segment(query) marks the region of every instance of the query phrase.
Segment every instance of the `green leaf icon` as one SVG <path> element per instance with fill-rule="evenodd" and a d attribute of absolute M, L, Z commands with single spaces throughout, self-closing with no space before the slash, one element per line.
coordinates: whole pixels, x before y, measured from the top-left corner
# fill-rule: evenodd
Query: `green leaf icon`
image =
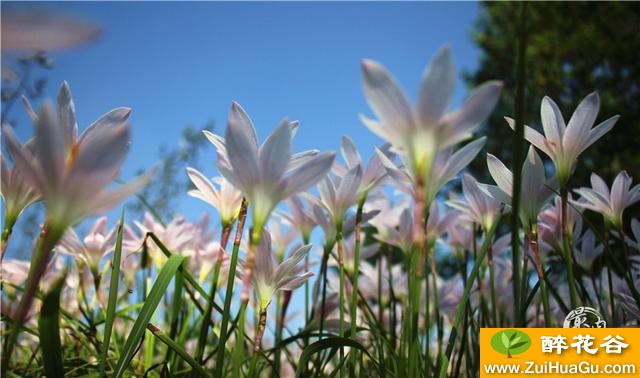
<path fill-rule="evenodd" d="M 524 332 L 519 330 L 509 329 L 507 330 L 499 331 L 492 337 L 490 343 L 493 349 L 497 352 L 506 355 L 509 359 L 514 355 L 520 354 L 528 350 L 531 345 L 531 338 Z"/>

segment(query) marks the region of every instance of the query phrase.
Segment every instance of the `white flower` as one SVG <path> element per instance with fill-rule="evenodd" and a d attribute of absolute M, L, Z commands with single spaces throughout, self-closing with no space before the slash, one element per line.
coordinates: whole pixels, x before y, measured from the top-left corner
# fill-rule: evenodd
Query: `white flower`
<path fill-rule="evenodd" d="M 223 226 L 235 221 L 239 213 L 242 200 L 242 193 L 222 177 L 216 177 L 211 181 L 204 176 L 201 172 L 191 167 L 187 167 L 187 172 L 190 179 L 196 188 L 187 192 L 191 196 L 200 199 L 208 203 L 218 210 L 221 220 Z M 217 190 L 215 183 L 221 188 Z"/>
<path fill-rule="evenodd" d="M 607 185 L 601 177 L 592 172 L 591 179 L 592 188 L 582 188 L 576 189 L 573 191 L 581 196 L 580 200 L 572 202 L 579 207 L 592 210 L 601 213 L 605 219 L 617 228 L 622 226 L 623 218 L 623 213 L 626 208 L 640 201 L 640 184 L 631 188 L 632 179 L 626 171 L 621 171 L 614 180 L 612 187 L 610 192 Z"/>
<path fill-rule="evenodd" d="M 522 167 L 522 185 L 519 215 L 524 225 L 528 227 L 536 224 L 539 213 L 553 194 L 552 188 L 556 187 L 555 178 L 546 181 L 543 162 L 531 146 Z M 511 172 L 498 158 L 491 154 L 487 154 L 487 162 L 489 171 L 497 186 L 487 185 L 480 186 L 496 199 L 505 204 L 511 206 L 511 201 L 513 190 L 513 176 Z"/>
<path fill-rule="evenodd" d="M 293 157 L 291 142 L 296 126 L 285 119 L 273 131 L 263 144 L 259 146 L 254 126 L 248 115 L 237 103 L 233 103 L 229 116 L 224 145 L 217 143 L 219 171 L 229 182 L 243 193 L 252 207 L 253 227 L 257 232 L 262 229 L 274 207 L 281 201 L 312 186 L 327 174 L 335 157 L 335 153 L 322 153 L 318 154 L 314 151 Z"/>
<path fill-rule="evenodd" d="M 413 109 L 403 90 L 381 64 L 368 60 L 363 61 L 363 85 L 366 98 L 379 121 L 373 121 L 361 115 L 361 120 L 368 128 L 393 145 L 394 148 L 408 155 L 408 168 L 413 175 L 427 182 L 426 177 L 438 150 L 452 146 L 461 141 L 470 137 L 471 133 L 489 116 L 497 101 L 503 84 L 496 81 L 485 83 L 471 93 L 460 109 L 446 114 L 452 98 L 455 85 L 455 72 L 449 48 L 445 47 L 438 52 L 424 72 L 418 95 L 417 110 Z"/>
<path fill-rule="evenodd" d="M 10 152 L 16 168 L 20 169 L 26 181 L 39 190 L 47 206 L 47 221 L 50 226 L 63 230 L 86 217 L 108 210 L 145 185 L 152 176 L 147 174 L 113 191 L 105 189 L 118 174 L 129 148 L 129 129 L 128 122 L 130 108 L 117 108 L 103 116 L 88 128 L 82 135 L 78 136 L 75 109 L 69 88 L 65 81 L 60 89 L 58 97 L 58 111 L 56 115 L 47 102 L 37 118 L 33 154 L 21 146 L 10 127 L 4 128 Z"/>
<path fill-rule="evenodd" d="M 583 99 L 574 112 L 567 126 L 556 103 L 546 95 L 541 102 L 541 118 L 544 131 L 544 136 L 531 127 L 525 126 L 525 139 L 550 157 L 556 166 L 556 172 L 560 185 L 565 186 L 575 166 L 578 156 L 590 146 L 612 129 L 620 116 L 616 115 L 593 127 L 599 110 L 600 102 L 598 94 L 594 92 Z M 514 129 L 515 125 L 514 119 L 506 118 L 510 126 Z"/>
<path fill-rule="evenodd" d="M 469 221 L 481 225 L 486 232 L 490 230 L 500 210 L 500 202 L 482 191 L 476 179 L 470 175 L 464 173 L 462 186 L 466 202 L 460 199 L 447 201 L 447 204 L 463 213 Z"/>
<path fill-rule="evenodd" d="M 75 231 L 70 227 L 60 241 L 61 252 L 71 255 L 80 259 L 86 263 L 94 274 L 97 273 L 102 258 L 112 252 L 115 248 L 116 234 L 116 229 L 106 230 L 107 221 L 107 217 L 100 217 L 94 223 L 90 230 L 81 242 L 80 239 Z"/>

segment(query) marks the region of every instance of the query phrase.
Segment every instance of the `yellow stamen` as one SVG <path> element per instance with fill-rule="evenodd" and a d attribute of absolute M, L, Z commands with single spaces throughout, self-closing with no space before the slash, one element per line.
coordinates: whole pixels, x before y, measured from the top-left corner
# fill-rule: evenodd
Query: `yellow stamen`
<path fill-rule="evenodd" d="M 66 161 L 66 168 L 68 169 L 72 168 L 75 163 L 78 153 L 79 146 L 78 143 L 73 143 L 70 148 Z"/>

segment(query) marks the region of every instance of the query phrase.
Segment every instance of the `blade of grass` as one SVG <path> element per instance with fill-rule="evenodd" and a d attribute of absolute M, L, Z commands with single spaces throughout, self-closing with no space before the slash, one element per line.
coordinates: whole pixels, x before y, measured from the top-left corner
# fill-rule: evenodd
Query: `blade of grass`
<path fill-rule="evenodd" d="M 40 337 L 39 337 L 43 360 L 44 370 L 47 376 L 52 377 L 63 377 L 64 373 L 61 342 L 60 339 L 60 295 L 66 279 L 66 271 L 54 284 L 52 290 L 44 295 L 41 311 L 38 324 Z"/>
<path fill-rule="evenodd" d="M 118 227 L 117 236 L 112 262 L 112 268 L 111 279 L 106 312 L 106 318 L 105 322 L 103 346 L 100 362 L 100 372 L 103 377 L 105 374 L 105 367 L 108 354 L 115 313 L 117 299 L 120 270 L 120 266 L 122 246 L 125 210 L 123 207 L 120 222 Z"/>
<path fill-rule="evenodd" d="M 153 335 L 166 345 L 178 355 L 193 368 L 193 370 L 203 377 L 211 377 L 203 368 L 200 364 L 196 362 L 194 358 L 190 356 L 187 352 L 174 341 L 169 337 L 166 336 L 160 329 L 153 325 L 154 324 L 149 323 L 146 328 L 153 333 Z"/>
<path fill-rule="evenodd" d="M 452 353 L 454 348 L 458 329 L 466 311 L 465 311 L 468 303 L 470 294 L 475 280 L 483 261 L 487 254 L 497 227 L 501 217 L 501 213 L 499 213 L 493 225 L 487 232 L 484 239 L 479 253 L 467 280 L 461 300 L 460 300 L 456 310 L 454 321 L 451 328 L 449 340 L 446 351 L 441 357 L 441 361 L 439 377 L 442 378 L 446 377 L 450 359 Z"/>
<path fill-rule="evenodd" d="M 303 376 L 304 371 L 312 355 L 326 349 L 335 348 L 336 350 L 340 348 L 347 347 L 358 349 L 365 353 L 371 360 L 371 361 L 375 363 L 375 361 L 366 348 L 356 341 L 347 337 L 332 336 L 318 341 L 311 344 L 302 351 L 296 371 L 296 377 L 300 377 Z"/>
<path fill-rule="evenodd" d="M 185 258 L 181 256 L 171 256 L 161 270 L 148 295 L 137 319 L 132 328 L 123 348 L 120 358 L 114 370 L 113 377 L 121 377 L 136 353 L 136 350 L 145 332 L 145 328 L 163 297 L 169 285 L 175 274 L 182 264 Z"/>

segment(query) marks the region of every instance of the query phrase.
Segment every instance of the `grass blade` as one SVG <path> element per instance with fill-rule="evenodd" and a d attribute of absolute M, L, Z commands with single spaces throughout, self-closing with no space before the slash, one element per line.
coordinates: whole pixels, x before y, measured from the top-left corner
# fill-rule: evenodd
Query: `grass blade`
<path fill-rule="evenodd" d="M 38 324 L 40 336 L 40 343 L 42 350 L 43 361 L 45 374 L 50 377 L 63 377 L 64 373 L 61 342 L 60 339 L 60 328 L 59 324 L 60 318 L 60 295 L 65 282 L 66 272 L 54 284 L 52 290 L 44 295 Z"/>
<path fill-rule="evenodd" d="M 152 323 L 147 324 L 147 329 L 153 333 L 155 337 L 165 344 L 174 352 L 187 362 L 194 370 L 199 376 L 206 377 L 210 376 L 194 358 L 190 356 L 187 352 L 174 341 L 170 338 L 165 335 L 160 329 L 153 325 Z"/>
<path fill-rule="evenodd" d="M 346 337 L 333 336 L 314 342 L 304 349 L 300 357 L 296 371 L 296 377 L 300 377 L 304 376 L 306 368 L 313 354 L 317 353 L 325 349 L 336 349 L 344 347 L 348 347 L 358 349 L 362 351 L 373 361 L 375 361 L 366 349 L 361 344 L 354 340 Z"/>
<path fill-rule="evenodd" d="M 109 348 L 115 313 L 117 299 L 120 270 L 120 266 L 122 247 L 124 220 L 125 210 L 123 207 L 120 222 L 118 227 L 117 236 L 112 262 L 112 268 L 106 315 L 103 345 L 100 362 L 100 372 L 103 377 L 105 373 L 105 369 Z"/>
<path fill-rule="evenodd" d="M 123 348 L 122 353 L 114 370 L 113 377 L 121 377 L 125 371 L 135 354 L 137 348 L 145 332 L 146 326 L 149 322 L 158 305 L 162 299 L 173 277 L 182 264 L 185 258 L 181 256 L 171 256 L 165 264 L 158 275 L 148 295 L 137 319 L 132 328 Z"/>

